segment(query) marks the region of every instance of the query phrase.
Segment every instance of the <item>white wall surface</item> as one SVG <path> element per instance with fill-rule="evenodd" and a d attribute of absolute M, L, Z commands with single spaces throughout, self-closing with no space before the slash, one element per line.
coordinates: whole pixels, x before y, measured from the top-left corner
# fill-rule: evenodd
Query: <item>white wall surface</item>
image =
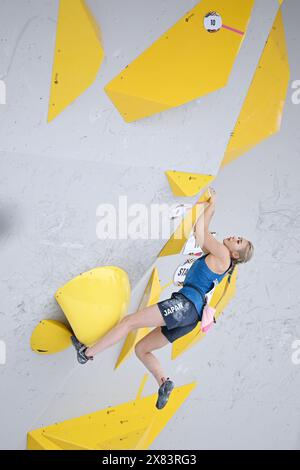
<path fill-rule="evenodd" d="M 119 195 L 127 195 L 129 203 L 191 202 L 195 199 L 173 198 L 163 171 L 170 169 L 216 174 L 276 12 L 277 0 L 257 1 L 248 31 L 227 87 L 192 103 L 130 125 L 124 123 L 103 91 L 105 84 L 197 2 L 186 0 L 118 0 L 89 2 L 102 28 L 106 58 L 95 83 L 51 124 L 46 123 L 58 4 L 57 0 L 0 0 L 0 78 L 6 83 L 7 101 L 0 109 L 0 339 L 7 344 L 7 362 L 0 366 L 0 413 L 1 419 L 0 448 L 25 448 L 26 431 L 134 399 L 144 370 L 134 355 L 116 372 L 113 367 L 122 345 L 118 345 L 102 354 L 101 359 L 85 367 L 77 366 L 72 349 L 53 356 L 42 357 L 32 354 L 29 345 L 32 329 L 44 318 L 64 319 L 53 297 L 57 288 L 79 273 L 96 266 L 114 264 L 128 270 L 134 293 L 131 310 L 135 310 L 156 256 L 166 240 L 98 240 L 96 234 L 96 207 L 105 201 L 117 205 Z M 222 170 L 213 184 L 219 196 L 212 227 L 221 237 L 234 234 L 248 237 L 255 245 L 255 259 L 240 269 L 237 295 L 210 336 L 175 361 L 170 361 L 170 347 L 157 353 L 178 386 L 197 379 L 199 385 L 154 443 L 152 449 L 300 448 L 299 411 L 300 366 L 292 363 L 292 342 L 300 338 L 299 315 L 299 183 L 299 125 L 300 105 L 292 104 L 290 87 L 284 114 L 281 132 Z M 286 0 L 283 7 L 292 79 L 299 80 L 299 1 Z M 157 385 L 149 379 L 144 393 L 154 393 Z"/>

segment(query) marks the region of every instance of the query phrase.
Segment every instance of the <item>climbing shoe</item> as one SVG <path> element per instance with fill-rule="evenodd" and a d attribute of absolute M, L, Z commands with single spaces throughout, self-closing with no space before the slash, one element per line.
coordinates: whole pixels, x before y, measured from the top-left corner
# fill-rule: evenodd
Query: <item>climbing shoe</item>
<path fill-rule="evenodd" d="M 168 377 L 167 380 L 163 382 L 158 391 L 158 398 L 156 404 L 156 408 L 160 409 L 164 408 L 168 401 L 170 395 L 174 387 L 174 384 Z"/>
<path fill-rule="evenodd" d="M 92 360 L 93 360 L 93 357 L 87 357 L 85 354 L 85 352 L 87 348 L 84 344 L 79 341 L 75 336 L 71 336 L 71 341 L 77 352 L 77 359 L 80 364 L 85 364 L 87 361 Z"/>

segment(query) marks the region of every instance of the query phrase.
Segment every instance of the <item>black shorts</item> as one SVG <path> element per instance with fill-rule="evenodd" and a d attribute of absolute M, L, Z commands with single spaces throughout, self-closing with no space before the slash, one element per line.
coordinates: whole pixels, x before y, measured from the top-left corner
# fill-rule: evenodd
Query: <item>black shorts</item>
<path fill-rule="evenodd" d="M 161 327 L 162 332 L 169 342 L 173 342 L 177 339 L 187 334 L 195 328 L 200 319 L 194 304 L 181 293 L 173 292 L 170 298 L 157 303 L 159 309 L 165 321 L 166 325 Z"/>

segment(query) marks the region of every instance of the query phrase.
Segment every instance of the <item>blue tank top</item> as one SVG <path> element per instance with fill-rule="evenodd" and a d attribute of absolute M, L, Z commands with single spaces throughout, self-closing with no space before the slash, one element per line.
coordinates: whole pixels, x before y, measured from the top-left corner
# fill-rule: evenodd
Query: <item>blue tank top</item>
<path fill-rule="evenodd" d="M 201 320 L 202 314 L 202 309 L 204 305 L 203 299 L 200 293 L 192 287 L 185 286 L 186 283 L 197 286 L 195 287 L 203 293 L 203 296 L 212 289 L 214 285 L 214 281 L 220 283 L 225 276 L 232 265 L 232 261 L 229 268 L 222 274 L 218 274 L 210 270 L 206 263 L 205 259 L 209 253 L 195 261 L 192 266 L 189 270 L 186 276 L 184 281 L 183 286 L 178 292 L 182 294 L 194 303 Z"/>

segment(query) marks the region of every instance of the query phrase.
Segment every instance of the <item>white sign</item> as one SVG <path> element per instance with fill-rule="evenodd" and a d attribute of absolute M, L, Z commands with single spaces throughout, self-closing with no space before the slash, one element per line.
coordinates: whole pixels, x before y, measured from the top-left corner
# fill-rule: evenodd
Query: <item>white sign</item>
<path fill-rule="evenodd" d="M 180 204 L 176 206 L 174 207 L 172 207 L 170 213 L 170 218 L 172 219 L 182 217 L 186 215 L 187 211 L 191 209 L 193 205 L 189 204 Z"/>
<path fill-rule="evenodd" d="M 212 33 L 216 32 L 220 30 L 222 26 L 222 19 L 220 15 L 216 12 L 210 12 L 205 16 L 204 21 L 204 26 L 207 31 L 211 33 Z"/>
<path fill-rule="evenodd" d="M 201 249 L 200 245 L 198 245 L 194 236 L 194 233 L 192 232 L 184 247 L 183 254 L 188 255 L 197 255 L 201 256 L 203 253 L 202 249 Z"/>
<path fill-rule="evenodd" d="M 202 249 L 198 243 L 197 245 L 196 239 L 194 235 L 194 230 L 192 230 L 191 234 L 185 245 L 183 250 L 183 254 L 188 255 L 195 255 L 200 256 L 204 255 L 204 251 Z M 216 232 L 215 232 L 210 232 L 215 238 L 217 234 Z"/>
<path fill-rule="evenodd" d="M 190 258 L 186 260 L 184 264 L 180 265 L 176 270 L 175 272 L 173 281 L 175 285 L 180 286 L 182 286 L 186 276 L 193 263 L 197 258 Z"/>

